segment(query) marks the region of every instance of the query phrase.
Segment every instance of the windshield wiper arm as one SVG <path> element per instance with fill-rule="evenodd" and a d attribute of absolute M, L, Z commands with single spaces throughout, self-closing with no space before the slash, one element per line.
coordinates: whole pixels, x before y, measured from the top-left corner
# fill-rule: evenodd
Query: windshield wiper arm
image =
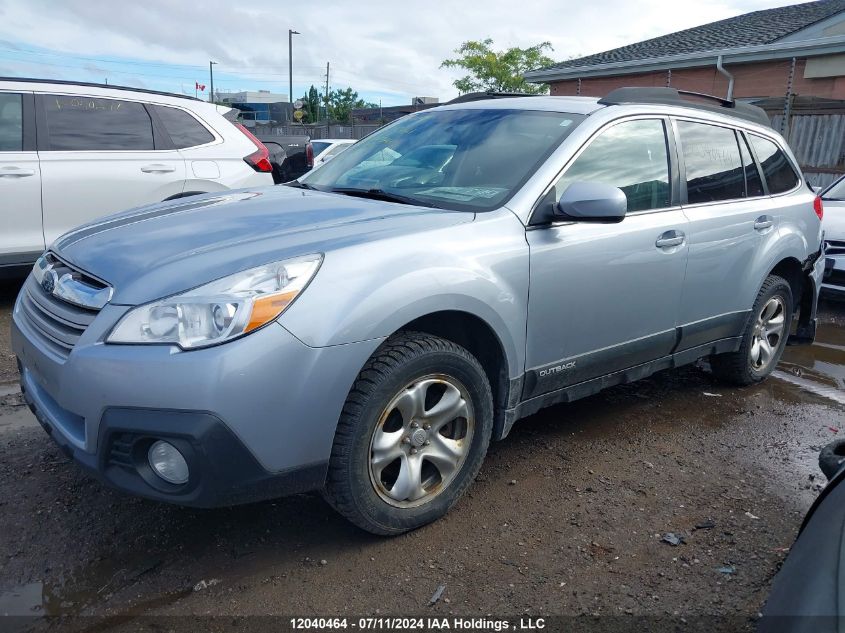
<path fill-rule="evenodd" d="M 311 190 L 318 190 L 317 188 L 307 183 L 304 183 L 297 180 L 293 180 L 284 184 L 287 186 L 304 189 Z"/>
<path fill-rule="evenodd" d="M 385 190 L 376 188 L 372 189 L 342 188 L 333 188 L 328 190 L 329 192 L 352 196 L 399 203 L 404 204 L 434 208 L 437 206 L 417 199 L 385 191 Z"/>

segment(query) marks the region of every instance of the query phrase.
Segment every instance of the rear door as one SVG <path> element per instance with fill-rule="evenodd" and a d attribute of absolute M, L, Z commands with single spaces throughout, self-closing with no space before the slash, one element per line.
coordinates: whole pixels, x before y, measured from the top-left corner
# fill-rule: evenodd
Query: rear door
<path fill-rule="evenodd" d="M 706 122 L 678 119 L 675 124 L 684 176 L 681 181 L 685 191 L 684 211 L 689 220 L 689 260 L 680 311 L 681 338 L 678 350 L 685 350 L 717 340 L 739 336 L 758 291 L 760 263 L 767 244 L 777 240 L 777 219 L 771 200 L 766 198 L 759 170 L 753 161 L 743 134 L 730 127 Z"/>
<path fill-rule="evenodd" d="M 669 355 L 675 342 L 678 307 L 687 259 L 686 219 L 678 204 L 669 160 L 673 152 L 666 133 L 667 120 L 649 117 L 616 122 L 598 133 L 566 169 L 542 203 L 556 203 L 572 182 L 596 182 L 620 187 L 628 198 L 628 213 L 620 223 L 562 222 L 530 227 L 526 234 L 530 249 L 530 288 L 526 358 L 528 369 L 524 397 L 529 398 L 632 367 Z"/>
<path fill-rule="evenodd" d="M 32 93 L 0 92 L 0 266 L 33 262 L 44 249 L 41 208 L 41 176 L 35 141 L 35 119 Z"/>
<path fill-rule="evenodd" d="M 158 202 L 182 193 L 185 181 L 185 162 L 166 135 L 155 125 L 144 103 L 129 100 L 73 95 L 42 94 L 36 97 L 39 122 L 38 143 L 42 174 L 42 193 L 45 242 L 49 245 L 56 237 L 85 222 L 133 207 Z"/>

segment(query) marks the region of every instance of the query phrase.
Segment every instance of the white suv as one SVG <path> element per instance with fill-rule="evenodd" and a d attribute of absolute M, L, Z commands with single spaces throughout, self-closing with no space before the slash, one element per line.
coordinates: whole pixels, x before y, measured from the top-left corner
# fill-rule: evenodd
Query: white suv
<path fill-rule="evenodd" d="M 82 223 L 128 208 L 194 194 L 273 184 L 267 149 L 245 129 L 227 119 L 230 109 L 187 97 L 156 92 L 101 85 L 25 79 L 0 79 L 0 273 L 33 262 L 55 238 Z"/>

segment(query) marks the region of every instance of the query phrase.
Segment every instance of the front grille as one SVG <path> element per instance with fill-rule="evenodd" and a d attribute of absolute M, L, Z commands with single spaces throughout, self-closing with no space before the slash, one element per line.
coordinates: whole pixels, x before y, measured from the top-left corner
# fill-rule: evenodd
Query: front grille
<path fill-rule="evenodd" d="M 845 254 L 845 241 L 837 240 L 826 240 L 826 255 L 832 256 Z"/>
<path fill-rule="evenodd" d="M 21 299 L 21 311 L 26 322 L 45 344 L 58 355 L 66 358 L 81 336 L 97 315 L 98 311 L 82 308 L 59 299 L 44 291 L 31 274 L 25 283 Z"/>

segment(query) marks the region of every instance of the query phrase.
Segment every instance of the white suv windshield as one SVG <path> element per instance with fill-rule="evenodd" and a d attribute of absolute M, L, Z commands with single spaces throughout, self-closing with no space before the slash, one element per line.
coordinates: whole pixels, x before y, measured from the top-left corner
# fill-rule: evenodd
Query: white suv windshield
<path fill-rule="evenodd" d="M 845 200 L 845 177 L 842 178 L 827 190 L 823 194 L 823 199 L 840 201 L 841 200 Z"/>
<path fill-rule="evenodd" d="M 464 110 L 434 110 L 403 118 L 360 141 L 321 168 L 300 180 L 318 190 L 342 193 L 372 193 L 398 197 L 412 203 L 457 210 L 484 211 L 499 207 L 514 193 L 584 117 L 569 113 L 498 109 L 468 109 Z"/>

